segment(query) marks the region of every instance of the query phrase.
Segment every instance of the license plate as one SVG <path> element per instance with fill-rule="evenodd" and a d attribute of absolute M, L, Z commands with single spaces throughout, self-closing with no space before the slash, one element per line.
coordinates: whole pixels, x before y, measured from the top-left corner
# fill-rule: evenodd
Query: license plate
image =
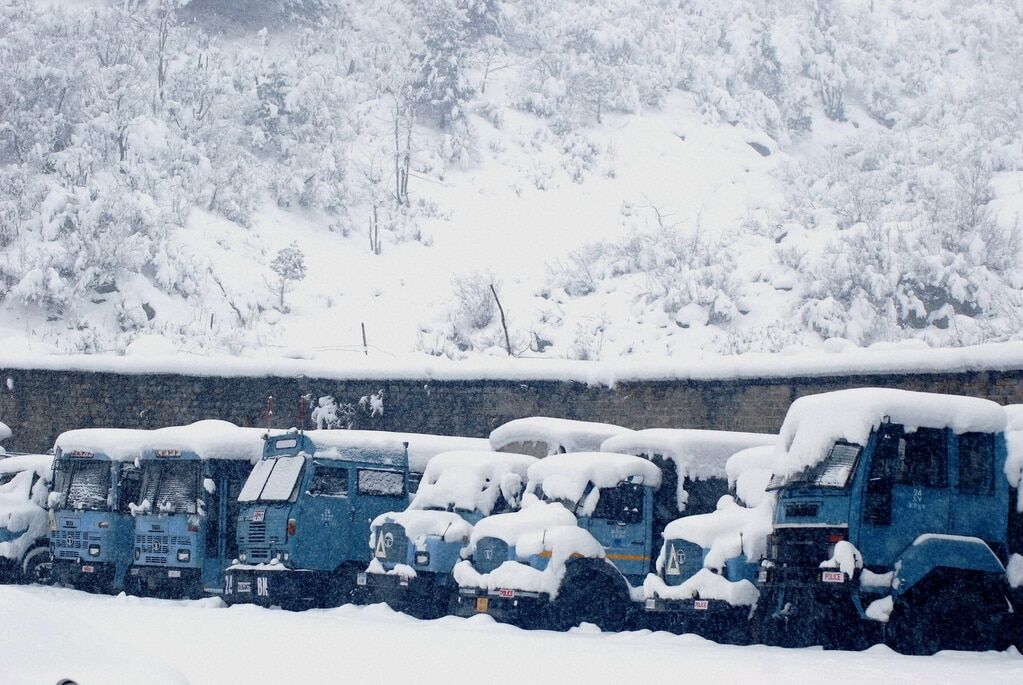
<path fill-rule="evenodd" d="M 844 573 L 840 571 L 823 571 L 821 580 L 826 583 L 844 583 L 845 579 Z"/>
<path fill-rule="evenodd" d="M 403 587 L 407 587 L 409 584 L 409 579 L 405 577 L 400 577 L 399 580 L 399 585 Z"/>
<path fill-rule="evenodd" d="M 489 598 L 482 597 L 476 599 L 476 611 L 483 613 L 487 612 L 489 608 Z"/>
<path fill-rule="evenodd" d="M 768 578 L 768 573 L 765 569 L 758 572 L 758 582 L 762 583 L 766 583 Z"/>
<path fill-rule="evenodd" d="M 237 593 L 251 593 L 251 581 L 239 581 L 237 584 Z"/>
<path fill-rule="evenodd" d="M 709 607 L 709 600 L 694 600 L 694 609 L 700 611 L 706 611 Z"/>
<path fill-rule="evenodd" d="M 253 512 L 252 516 L 251 521 L 257 523 L 264 522 L 265 514 L 265 510 L 259 509 Z"/>
<path fill-rule="evenodd" d="M 503 588 L 498 591 L 499 597 L 507 599 L 514 598 L 516 593 L 514 589 L 507 589 Z"/>
<path fill-rule="evenodd" d="M 168 570 L 168 577 L 171 578 L 180 578 L 181 576 L 181 571 L 177 569 L 172 569 Z"/>
<path fill-rule="evenodd" d="M 652 598 L 645 600 L 645 609 L 652 610 L 656 609 L 656 600 Z"/>
<path fill-rule="evenodd" d="M 357 574 L 356 582 L 358 586 L 366 586 L 368 581 L 367 578 L 367 573 L 361 572 Z"/>
<path fill-rule="evenodd" d="M 80 570 L 84 573 L 90 573 L 90 574 L 95 572 L 95 570 L 94 566 L 90 565 L 83 565 Z"/>

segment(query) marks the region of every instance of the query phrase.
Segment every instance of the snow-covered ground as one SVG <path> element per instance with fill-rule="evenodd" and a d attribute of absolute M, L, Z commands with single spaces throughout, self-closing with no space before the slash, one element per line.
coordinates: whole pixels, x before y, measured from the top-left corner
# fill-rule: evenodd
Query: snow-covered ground
<path fill-rule="evenodd" d="M 829 683 L 1018 683 L 1023 675 L 1023 659 L 1013 648 L 1005 653 L 941 653 L 932 657 L 903 657 L 880 645 L 862 653 L 718 645 L 698 637 L 643 631 L 611 635 L 583 627 L 564 634 L 541 631 L 525 631 L 483 618 L 422 621 L 397 614 L 382 605 L 294 613 L 243 606 L 223 608 L 218 599 L 183 602 L 99 596 L 55 588 L 0 586 L 0 681 L 8 684 L 55 683 L 68 676 L 82 685 L 101 683 L 188 684 L 242 682 L 304 683 L 362 682 L 423 683 L 622 682 L 686 682 Z"/>

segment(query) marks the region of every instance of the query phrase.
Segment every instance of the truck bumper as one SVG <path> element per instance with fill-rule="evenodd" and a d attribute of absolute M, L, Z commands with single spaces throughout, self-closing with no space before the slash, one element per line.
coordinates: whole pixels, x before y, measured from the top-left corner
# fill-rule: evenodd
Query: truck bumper
<path fill-rule="evenodd" d="M 529 628 L 540 627 L 547 623 L 551 602 L 548 594 L 513 590 L 487 590 L 479 588 L 459 588 L 451 603 L 451 613 L 457 616 L 468 617 L 481 614 L 490 615 L 497 621 Z"/>
<path fill-rule="evenodd" d="M 225 570 L 223 600 L 228 604 L 253 604 L 265 607 L 277 606 L 289 609 L 309 608 L 316 605 L 319 600 L 325 574 L 313 571 L 285 569 L 275 570 L 247 569 L 230 569 Z"/>
<path fill-rule="evenodd" d="M 750 606 L 733 606 L 722 600 L 647 598 L 643 604 L 643 614 L 645 627 L 679 633 L 691 632 L 714 639 L 726 639 L 730 641 L 748 641 L 748 631 L 747 627 L 750 611 Z"/>
<path fill-rule="evenodd" d="M 445 574 L 425 573 L 406 579 L 396 574 L 364 573 L 357 574 L 356 581 L 360 600 L 367 603 L 383 602 L 394 609 L 420 618 L 434 618 L 444 614 L 448 608 L 452 585 L 450 576 Z"/>
<path fill-rule="evenodd" d="M 112 562 L 96 562 L 61 560 L 54 559 L 51 574 L 53 584 L 69 586 L 77 589 L 95 592 L 108 593 L 113 591 L 117 574 L 116 564 Z"/>
<path fill-rule="evenodd" d="M 203 594 L 201 568 L 182 568 L 151 566 L 132 566 L 129 572 L 129 586 L 134 593 L 143 596 L 178 599 L 183 598 L 200 598 Z"/>

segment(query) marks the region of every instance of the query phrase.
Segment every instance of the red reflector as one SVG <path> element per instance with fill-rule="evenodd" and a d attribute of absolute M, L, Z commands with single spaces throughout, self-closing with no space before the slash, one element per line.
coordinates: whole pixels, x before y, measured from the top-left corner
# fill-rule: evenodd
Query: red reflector
<path fill-rule="evenodd" d="M 292 536 L 296 535 L 297 529 L 297 523 L 295 519 L 289 519 L 287 522 L 287 535 Z"/>
<path fill-rule="evenodd" d="M 832 543 L 836 543 L 845 539 L 845 533 L 831 533 L 828 537 L 828 542 Z"/>
<path fill-rule="evenodd" d="M 190 532 L 197 532 L 199 531 L 199 527 L 198 523 L 189 523 L 187 527 L 187 531 Z"/>

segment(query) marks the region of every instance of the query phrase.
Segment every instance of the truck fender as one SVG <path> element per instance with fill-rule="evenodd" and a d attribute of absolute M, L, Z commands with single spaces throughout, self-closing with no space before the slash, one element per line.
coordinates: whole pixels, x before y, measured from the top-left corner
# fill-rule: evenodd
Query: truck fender
<path fill-rule="evenodd" d="M 1005 578 L 1005 568 L 987 543 L 976 537 L 928 534 L 919 536 L 914 543 L 905 550 L 895 564 L 895 575 L 892 585 L 892 595 L 896 598 L 904 594 L 935 569 L 942 568 L 988 573 Z"/>

